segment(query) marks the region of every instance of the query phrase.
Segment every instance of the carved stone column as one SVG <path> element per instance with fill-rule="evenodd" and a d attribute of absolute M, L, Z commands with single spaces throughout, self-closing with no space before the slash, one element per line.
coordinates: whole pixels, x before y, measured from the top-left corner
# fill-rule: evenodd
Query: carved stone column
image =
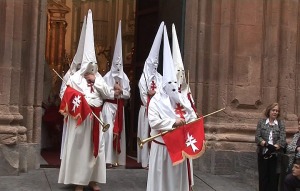
<path fill-rule="evenodd" d="M 76 0 L 73 0 L 72 3 L 73 8 L 72 11 L 72 24 L 71 41 L 71 58 L 72 60 L 77 50 L 79 39 L 81 31 L 82 24 L 81 26 L 80 23 L 83 23 L 83 18 L 79 18 L 81 17 L 81 2 Z"/>
<path fill-rule="evenodd" d="M 38 128 L 40 128 L 40 122 L 42 86 L 37 82 L 42 81 L 43 76 L 38 73 L 43 73 L 44 61 L 42 54 L 44 54 L 44 48 L 40 46 L 41 39 L 45 38 L 45 32 L 42 20 L 45 19 L 45 1 L 10 0 L 4 0 L 0 2 L 0 22 L 5 24 L 0 28 L 0 159 L 0 175 L 15 175 L 22 171 L 39 167 L 39 139 Z"/>
<path fill-rule="evenodd" d="M 70 13 L 70 8 L 65 5 L 64 1 L 58 1 L 48 0 L 48 29 L 47 38 L 48 40 L 46 46 L 47 47 L 46 52 L 48 52 L 49 56 L 47 61 L 50 65 L 50 69 L 54 69 L 60 74 L 62 74 L 63 70 L 63 65 L 65 62 L 65 37 L 67 24 L 65 16 L 69 11 Z M 52 82 L 52 92 L 54 95 L 58 95 L 60 86 L 61 85 L 61 81 L 58 76 L 55 75 L 53 78 L 55 79 Z"/>

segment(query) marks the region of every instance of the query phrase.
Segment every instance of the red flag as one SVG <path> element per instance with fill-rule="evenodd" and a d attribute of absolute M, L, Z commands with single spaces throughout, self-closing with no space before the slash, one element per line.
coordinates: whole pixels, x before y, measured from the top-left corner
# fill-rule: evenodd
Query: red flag
<path fill-rule="evenodd" d="M 77 125 L 80 125 L 92 111 L 90 107 L 85 99 L 83 94 L 80 92 L 69 86 L 67 86 L 63 97 L 61 102 L 59 111 L 64 115 L 66 114 L 74 118 L 75 119 L 77 119 Z"/>
<path fill-rule="evenodd" d="M 194 159 L 198 158 L 199 157 L 204 153 L 205 149 L 205 138 L 203 122 L 203 116 L 195 121 L 178 128 L 166 134 L 162 137 L 165 143 L 171 159 L 173 164 L 174 165 L 178 164 L 184 161 L 185 158 Z"/>

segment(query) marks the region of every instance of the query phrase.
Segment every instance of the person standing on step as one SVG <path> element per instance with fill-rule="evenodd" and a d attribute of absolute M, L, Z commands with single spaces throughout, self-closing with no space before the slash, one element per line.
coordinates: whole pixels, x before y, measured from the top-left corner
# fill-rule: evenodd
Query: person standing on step
<path fill-rule="evenodd" d="M 83 56 L 83 51 L 85 39 L 86 27 L 86 15 L 84 18 L 81 32 L 78 45 L 77 50 L 69 69 L 66 73 L 63 78 L 62 84 L 60 90 L 60 98 L 62 99 L 67 86 L 66 82 L 68 82 L 70 77 L 71 76 L 80 69 Z M 68 119 L 68 118 L 67 114 L 64 119 L 63 130 L 62 135 L 61 148 L 60 159 L 62 159 L 63 149 L 64 147 L 64 143 L 66 135 L 66 127 Z"/>
<path fill-rule="evenodd" d="M 151 130 L 151 136 L 155 136 L 163 131 L 171 130 L 173 128 L 178 128 L 187 123 L 195 120 L 197 116 L 186 97 L 178 92 L 178 88 L 175 70 L 171 53 L 166 27 L 164 25 L 163 71 L 162 84 L 160 90 L 151 98 L 148 110 L 148 117 Z M 149 167 L 147 183 L 147 191 L 169 191 L 173 190 L 188 191 L 192 190 L 192 175 L 190 170 L 189 163 L 185 160 L 173 166 L 173 164 L 163 138 L 161 136 L 156 138 L 152 141 L 149 160 Z"/>
<path fill-rule="evenodd" d="M 178 87 L 178 92 L 184 96 L 189 101 L 190 105 L 193 109 L 197 116 L 199 116 L 198 115 L 194 101 L 192 95 L 191 90 L 189 84 L 186 80 L 185 70 L 184 67 L 180 49 L 175 26 L 176 25 L 172 24 L 172 53 L 173 61 L 175 69 Z M 193 174 L 193 167 L 192 169 L 193 164 L 193 160 L 191 159 L 187 159 L 187 160 L 190 164 L 189 163 L 190 169 L 191 174 Z M 194 180 L 192 175 L 191 178 L 191 184 L 194 185 Z"/>
<path fill-rule="evenodd" d="M 104 134 L 105 141 L 106 161 L 108 167 L 112 167 L 114 165 L 126 165 L 126 148 L 125 125 L 124 104 L 125 100 L 130 99 L 130 87 L 129 80 L 127 76 L 123 70 L 122 45 L 121 30 L 121 20 L 119 24 L 116 42 L 112 63 L 110 71 L 106 74 L 103 78 L 108 85 L 112 87 L 116 87 L 121 90 L 121 95 L 114 99 L 106 99 L 103 108 L 102 114 L 103 120 L 107 122 L 110 126 L 109 130 Z"/>
<path fill-rule="evenodd" d="M 147 59 L 146 59 L 142 75 L 141 75 L 138 86 L 139 88 L 140 96 L 142 104 L 139 111 L 137 137 L 144 139 L 149 137 L 149 133 L 150 129 L 148 121 L 148 114 L 147 110 L 150 100 L 158 90 L 160 88 L 162 81 L 162 76 L 157 71 L 159 57 L 160 47 L 162 39 L 163 30 L 164 22 L 162 22 L 159 28 Z M 149 163 L 149 159 L 150 143 L 145 143 L 142 149 L 138 146 L 137 149 L 137 162 L 142 164 L 142 168 L 147 168 Z"/>
<path fill-rule="evenodd" d="M 88 185 L 95 191 L 99 191 L 100 189 L 98 183 L 106 183 L 106 173 L 105 158 L 103 133 L 100 127 L 99 121 L 94 117 L 87 116 L 80 124 L 77 119 L 70 117 L 69 116 L 66 125 L 66 134 L 62 156 L 58 180 L 58 183 L 69 184 L 75 185 L 75 191 L 83 191 L 84 187 Z M 121 91 L 116 86 L 115 89 L 108 86 L 98 72 L 94 47 L 93 22 L 91 9 L 88 12 L 85 38 L 81 68 L 70 77 L 67 83 L 68 87 L 65 90 L 62 103 L 64 103 L 65 96 L 67 97 L 70 90 L 80 92 L 85 99 L 88 105 L 95 115 L 100 116 L 103 99 L 113 98 L 119 96 Z M 80 95 L 77 95 L 74 99 L 69 101 L 67 107 L 61 106 L 61 112 L 67 113 L 71 110 L 77 111 L 77 109 L 83 102 Z M 70 105 L 73 109 L 69 109 Z"/>
<path fill-rule="evenodd" d="M 175 67 L 176 75 L 179 88 L 179 93 L 183 94 L 182 95 L 187 97 L 192 107 L 198 116 L 195 104 L 191 91 L 189 84 L 189 78 L 188 81 L 187 81 L 185 73 L 186 72 L 184 68 L 183 62 L 180 49 L 175 26 L 176 25 L 172 24 L 172 52 L 173 60 Z"/>

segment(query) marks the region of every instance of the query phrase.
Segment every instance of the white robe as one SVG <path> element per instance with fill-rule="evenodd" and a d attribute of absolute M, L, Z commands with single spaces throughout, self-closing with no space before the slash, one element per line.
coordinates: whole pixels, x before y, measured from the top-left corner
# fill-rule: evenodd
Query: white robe
<path fill-rule="evenodd" d="M 67 84 L 66 83 L 68 82 L 71 75 L 71 71 L 69 69 L 66 74 L 65 74 L 63 78 L 62 83 L 60 90 L 60 97 L 62 100 L 65 91 L 67 87 Z M 64 147 L 64 143 L 67 135 L 66 134 L 66 128 L 67 124 L 68 116 L 64 116 L 63 128 L 62 137 L 61 146 L 60 159 L 62 159 L 62 155 Z"/>
<path fill-rule="evenodd" d="M 117 163 L 120 165 L 126 165 L 126 137 L 125 118 L 124 107 L 123 110 L 123 128 L 121 133 L 120 144 L 121 152 L 122 153 L 118 154 L 113 147 L 113 134 L 114 122 L 116 114 L 117 108 L 117 104 L 106 102 L 105 102 L 103 106 L 102 112 L 101 114 L 104 122 L 108 124 L 110 124 L 110 128 L 106 131 L 104 135 L 105 143 L 106 163 L 109 164 L 113 164 Z M 120 97 L 120 99 L 129 99 L 130 97 L 130 90 L 129 81 L 125 73 L 124 74 L 124 78 L 125 76 L 126 80 L 120 82 L 120 85 L 123 89 L 123 93 Z M 109 71 L 103 78 L 109 86 L 113 87 L 115 83 L 114 79 L 111 76 L 111 72 Z"/>
<path fill-rule="evenodd" d="M 82 185 L 88 185 L 91 180 L 99 183 L 106 183 L 106 171 L 104 145 L 105 143 L 102 130 L 100 128 L 100 136 L 99 149 L 97 159 L 93 155 L 92 130 L 92 119 L 88 116 L 81 125 L 77 126 L 77 121 L 69 117 L 66 126 L 66 133 L 62 155 L 61 165 L 58 179 L 58 183 Z M 113 89 L 108 87 L 99 73 L 96 74 L 96 79 L 94 85 L 94 91 L 92 94 L 88 86 L 86 81 L 78 72 L 70 77 L 68 84 L 75 89 L 83 93 L 87 101 L 90 106 L 98 107 L 101 106 L 103 97 L 108 98 L 114 98 L 114 93 Z"/>
<path fill-rule="evenodd" d="M 142 75 L 139 81 L 138 87 L 139 87 L 140 96 L 143 106 L 142 104 L 139 111 L 138 122 L 137 137 L 138 137 L 142 140 L 148 138 L 149 136 L 149 126 L 147 110 L 148 89 L 149 89 L 148 85 L 145 80 L 146 76 L 142 74 Z M 137 162 L 142 164 L 142 167 L 147 167 L 149 163 L 149 154 L 150 150 L 148 142 L 144 144 L 142 150 L 138 145 L 137 148 Z M 156 90 L 159 90 L 162 79 L 162 77 L 158 72 L 157 74 L 157 79 L 156 86 L 157 86 Z"/>
<path fill-rule="evenodd" d="M 147 191 L 189 191 L 189 180 L 188 173 L 187 160 L 177 165 L 173 166 L 169 155 L 166 146 L 156 143 L 153 141 L 151 145 L 149 164 L 148 178 L 147 183 Z M 171 129 L 176 120 L 177 119 L 167 117 L 165 116 L 161 116 L 162 112 L 158 110 L 161 99 L 160 94 L 155 94 L 152 98 L 149 105 L 148 112 L 149 123 L 151 128 L 151 136 L 155 135 L 163 131 Z M 191 180 L 192 186 L 193 184 L 192 163 L 190 159 Z M 155 141 L 165 144 L 161 136 L 157 138 L 156 137 Z M 185 116 L 187 122 L 188 122 L 194 119 L 195 114 L 193 117 Z"/>
<path fill-rule="evenodd" d="M 138 124 L 137 137 L 141 139 L 142 140 L 148 137 L 149 133 L 149 127 L 147 113 L 146 113 L 147 111 L 146 106 L 142 105 L 141 106 L 139 111 L 138 120 Z M 140 148 L 138 144 L 137 147 L 137 162 L 140 163 L 141 163 L 142 167 L 145 168 L 148 166 L 149 160 L 149 151 L 150 151 L 148 142 L 143 145 L 143 148 Z"/>

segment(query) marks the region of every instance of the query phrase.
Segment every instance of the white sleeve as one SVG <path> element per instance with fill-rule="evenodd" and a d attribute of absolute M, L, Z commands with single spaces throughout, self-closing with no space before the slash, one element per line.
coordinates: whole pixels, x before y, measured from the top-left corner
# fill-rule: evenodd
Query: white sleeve
<path fill-rule="evenodd" d="M 146 85 L 145 80 L 141 78 L 138 85 L 140 94 L 141 101 L 142 101 L 144 106 L 145 106 L 147 105 L 148 93 Z"/>
<path fill-rule="evenodd" d="M 130 88 L 124 88 L 123 90 L 122 88 L 122 93 L 121 98 L 125 99 L 129 99 L 130 97 Z"/>
<path fill-rule="evenodd" d="M 107 84 L 101 76 L 97 76 L 94 83 L 94 87 L 100 94 L 102 98 L 107 99 L 114 99 L 114 92 L 113 88 L 107 85 Z"/>
<path fill-rule="evenodd" d="M 165 131 L 166 130 L 171 130 L 173 126 L 176 121 L 176 119 L 168 118 L 162 118 L 160 115 L 158 110 L 157 109 L 156 102 L 157 101 L 152 98 L 149 105 L 148 112 L 148 117 L 150 126 L 152 129 Z M 158 102 L 157 104 L 159 104 Z"/>
<path fill-rule="evenodd" d="M 59 95 L 60 99 L 62 99 L 67 86 L 66 83 L 62 82 L 62 84 L 60 90 L 60 94 Z"/>
<path fill-rule="evenodd" d="M 70 77 L 70 72 L 68 69 L 68 71 L 64 76 L 62 82 L 62 84 L 60 90 L 60 94 L 59 95 L 62 100 L 65 91 L 67 87 L 67 82 L 69 81 Z"/>
<path fill-rule="evenodd" d="M 130 85 L 129 80 L 126 74 L 124 74 L 124 79 L 123 86 L 125 87 L 122 87 L 122 93 L 121 98 L 125 99 L 129 99 L 130 97 Z"/>

